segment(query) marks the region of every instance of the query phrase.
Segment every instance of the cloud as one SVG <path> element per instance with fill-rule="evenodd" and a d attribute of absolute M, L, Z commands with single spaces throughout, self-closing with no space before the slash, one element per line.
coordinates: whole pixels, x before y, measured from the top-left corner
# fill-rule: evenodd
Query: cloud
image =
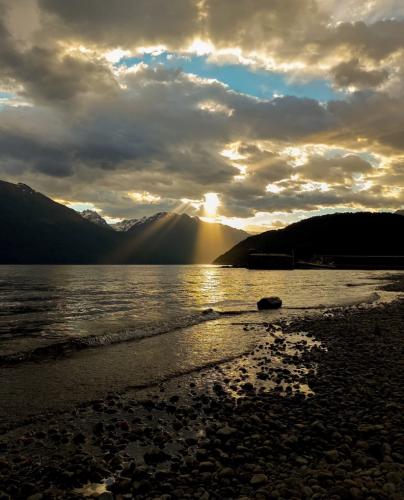
<path fill-rule="evenodd" d="M 284 184 L 285 189 L 280 193 L 270 193 L 239 199 L 225 196 L 223 200 L 225 207 L 223 214 L 230 217 L 234 214 L 239 217 L 252 217 L 258 212 L 277 213 L 310 212 L 322 209 L 347 209 L 378 210 L 376 209 L 393 210 L 403 205 L 404 197 L 398 198 L 377 190 L 368 190 L 361 192 L 354 192 L 350 187 L 332 186 L 327 192 L 316 189 L 309 191 L 301 190 L 304 184 L 286 180 Z"/>
<path fill-rule="evenodd" d="M 404 6 L 401 0 L 367 0 L 360 2 L 356 0 L 322 0 L 321 7 L 331 15 L 335 22 L 345 22 L 354 20 L 359 20 L 370 23 L 386 19 L 400 19 L 404 18 Z"/>
<path fill-rule="evenodd" d="M 3 26 L 0 30 L 3 76 L 21 84 L 27 94 L 36 99 L 64 100 L 90 92 L 106 92 L 114 89 L 116 83 L 112 69 L 105 58 L 106 54 L 117 49 L 135 51 L 142 47 L 160 47 L 183 53 L 202 44 L 209 48 L 212 62 L 227 58 L 288 73 L 293 78 L 329 77 L 340 88 L 389 88 L 389 80 L 403 67 L 404 37 L 404 16 L 401 6 L 395 2 L 372 2 L 358 10 L 351 0 L 321 2 L 313 0 L 220 0 L 174 0 L 168 3 L 163 0 L 123 0 L 112 2 L 105 0 L 72 1 L 56 0 L 23 0 L 24 10 L 9 0 L 0 0 L 3 13 Z M 27 19 L 27 10 L 32 20 L 31 27 Z M 349 19 L 340 13 L 351 12 Z"/>
<path fill-rule="evenodd" d="M 222 216 L 254 217 L 257 213 L 299 212 L 333 208 L 399 208 L 403 201 L 404 120 L 402 83 L 404 72 L 404 13 L 398 3 L 374 1 L 359 9 L 353 1 L 277 0 L 147 0 L 110 2 L 105 0 L 23 0 L 24 9 L 9 0 L 0 0 L 0 88 L 14 94 L 13 108 L 3 98 L 0 113 L 0 177 L 26 182 L 50 195 L 72 201 L 91 202 L 112 217 L 134 217 L 154 211 L 176 209 L 181 206 L 194 213 L 206 192 L 220 193 Z M 150 67 L 142 63 L 130 68 L 114 65 L 105 55 L 117 49 L 131 52 L 150 46 L 165 47 L 183 56 L 202 48 L 216 61 L 226 57 L 239 62 L 283 72 L 288 80 L 322 78 L 346 92 L 338 101 L 323 102 L 289 95 L 265 100 L 238 93 L 222 83 L 160 66 Z M 159 200 L 151 205 L 130 196 L 130 192 L 145 192 Z M 236 144 L 237 156 L 226 156 L 223 151 Z M 365 159 L 372 155 L 380 161 L 377 167 Z M 288 149 L 301 151 L 294 156 Z"/>
<path fill-rule="evenodd" d="M 200 199 L 206 191 L 211 191 L 231 181 L 238 170 L 219 153 L 233 132 L 222 115 L 201 110 L 197 105 L 209 95 L 221 94 L 226 88 L 216 82 L 209 85 L 186 75 L 160 69 L 153 71 L 143 66 L 135 72 L 128 73 L 118 93 L 83 99 L 79 108 L 39 106 L 23 108 L 9 108 L 0 113 L 0 169 L 8 178 L 12 178 L 10 164 L 19 165 L 15 176 L 20 177 L 23 169 L 25 179 L 33 179 L 34 186 L 62 199 L 97 201 L 97 191 L 122 193 L 114 199 L 119 200 L 121 216 L 132 215 L 138 206 L 133 201 L 124 202 L 125 192 L 144 190 L 171 200 L 187 197 Z M 65 177 L 69 178 L 61 190 L 61 179 Z M 164 207 L 171 208 L 174 202 L 170 200 Z M 105 197 L 106 206 L 111 207 L 110 200 Z"/>
<path fill-rule="evenodd" d="M 403 190 L 404 182 L 404 158 L 394 161 L 379 172 L 379 175 L 377 179 L 378 185 L 387 187 L 391 187 L 394 189 L 399 189 Z M 404 199 L 402 199 L 403 204 L 404 203 Z"/>
<path fill-rule="evenodd" d="M 369 177 L 374 170 L 368 162 L 353 154 L 331 158 L 313 153 L 296 167 L 291 156 L 281 151 L 292 141 L 296 144 L 337 136 L 344 142 L 349 121 L 359 128 L 357 107 L 367 106 L 366 128 L 361 131 L 369 137 L 376 132 L 377 120 L 372 124 L 372 104 L 378 112 L 385 111 L 386 96 L 353 96 L 350 101 L 323 106 L 313 100 L 286 97 L 263 101 L 234 92 L 219 82 L 201 79 L 183 72 L 140 66 L 121 75 L 119 91 L 111 94 L 82 99 L 80 109 L 42 106 L 8 109 L 0 114 L 1 139 L 0 164 L 10 179 L 9 162 L 19 162 L 18 177 L 24 163 L 27 179 L 33 176 L 35 188 L 44 187 L 55 196 L 68 195 L 73 201 L 91 201 L 111 216 L 135 216 L 135 212 L 144 209 L 127 197 L 128 191 L 145 191 L 161 198 L 160 208 L 170 208 L 182 199 L 201 200 L 206 192 L 213 191 L 223 194 L 223 215 L 251 216 L 257 211 L 297 210 L 355 203 L 362 206 L 378 206 L 383 202 L 392 204 L 389 193 L 366 198 L 363 193 L 355 192 L 355 176 Z M 238 143 L 240 160 L 233 160 L 221 154 L 227 144 Z M 212 111 L 199 105 L 207 101 L 218 103 L 219 111 Z M 240 178 L 239 173 L 245 162 L 248 175 Z M 267 187 L 274 184 L 279 193 L 268 192 Z M 328 185 L 326 192 L 319 189 L 318 183 Z M 230 114 L 221 112 L 221 106 L 231 110 Z M 68 180 L 68 189 L 61 187 L 64 179 Z M 384 126 L 384 137 L 389 130 Z M 119 208 L 113 209 L 113 201 Z"/>
<path fill-rule="evenodd" d="M 34 100 L 55 102 L 71 100 L 79 95 L 100 92 L 104 93 L 116 89 L 116 82 L 104 60 L 91 58 L 82 53 L 70 54 L 65 52 L 55 45 L 48 47 L 33 45 L 29 46 L 17 42 L 0 19 L 0 80 L 5 87 L 16 87 L 17 92 Z M 0 4 L 0 13 L 7 14 L 7 9 Z"/>
<path fill-rule="evenodd" d="M 367 24 L 364 22 L 343 23 L 338 25 L 331 33 L 329 39 L 324 41 L 332 48 L 345 46 L 353 53 L 367 57 L 375 61 L 380 61 L 384 59 L 395 52 L 404 48 L 404 20 L 389 19 L 385 20 L 381 20 L 371 24 Z"/>
<path fill-rule="evenodd" d="M 352 183 L 355 175 L 368 174 L 372 172 L 373 168 L 370 163 L 355 155 L 349 155 L 328 159 L 318 155 L 312 157 L 301 167 L 297 169 L 299 175 L 309 180 L 319 182 L 325 182 L 335 184 L 341 184 Z"/>
<path fill-rule="evenodd" d="M 104 52 L 119 48 L 134 51 L 141 47 L 164 47 L 176 51 L 186 51 L 199 40 L 211 48 L 213 58 L 225 56 L 283 70 L 291 69 L 295 74 L 321 74 L 358 58 L 360 68 L 370 61 L 373 65 L 370 71 L 361 69 L 357 79 L 364 80 L 363 72 L 380 72 L 379 63 L 388 64 L 388 58 L 404 48 L 404 24 L 402 8 L 397 2 L 372 2 L 359 9 L 349 0 L 321 2 L 313 0 L 237 0 L 173 0 L 168 3 L 164 0 L 122 0 L 115 2 L 104 0 L 72 1 L 56 0 L 23 0 L 36 12 L 33 40 L 46 46 L 54 45 L 54 39 L 66 44 L 81 45 Z M 8 24 L 21 35 L 21 24 L 25 25 L 25 37 L 30 31 L 24 18 L 24 10 L 15 8 L 10 0 L 2 0 L 13 14 L 13 22 Z M 337 73 L 339 86 L 346 80 L 341 77 L 343 65 Z M 378 82 L 381 76 L 373 75 L 373 79 Z M 350 16 L 341 15 L 350 11 Z"/>
<path fill-rule="evenodd" d="M 94 44 L 105 48 L 114 47 L 123 47 L 132 49 L 141 46 L 167 45 L 174 49 L 179 48 L 190 43 L 197 33 L 199 17 L 198 2 L 193 0 L 139 0 L 121 0 L 114 2 L 107 0 L 68 0 L 38 0 L 46 29 L 50 30 L 51 37 L 55 34 L 59 37 L 75 40 L 79 40 L 90 45 Z"/>
<path fill-rule="evenodd" d="M 310 31 L 317 28 L 319 24 L 325 17 L 320 12 L 316 2 L 310 0 L 303 2 L 299 0 L 240 0 L 236 2 L 229 0 L 206 0 L 203 5 L 206 10 L 206 23 L 208 36 L 212 39 L 213 43 L 221 47 L 239 47 L 247 52 L 260 51 L 272 54 L 276 50 L 288 53 L 287 47 L 295 47 L 309 36 Z"/>
<path fill-rule="evenodd" d="M 241 0 L 236 3 L 231 0 L 206 0 L 206 36 L 211 39 L 216 47 L 234 54 L 240 53 L 240 60 L 255 60 L 256 64 L 283 71 L 289 71 L 296 77 L 319 76 L 333 78 L 338 87 L 349 87 L 354 85 L 358 88 L 370 87 L 374 88 L 380 85 L 396 67 L 398 61 L 393 57 L 404 50 L 404 16 L 402 8 L 398 3 L 390 4 L 389 17 L 376 16 L 375 13 L 386 12 L 386 2 L 370 2 L 375 10 L 364 15 L 365 8 L 358 9 L 350 1 L 326 2 L 291 0 Z M 348 11 L 350 16 L 340 16 Z"/>
<path fill-rule="evenodd" d="M 378 70 L 367 70 L 361 67 L 358 59 L 352 59 L 347 62 L 342 62 L 333 68 L 332 75 L 337 86 L 342 87 L 354 87 L 358 89 L 362 89 L 378 87 L 388 78 L 388 72 L 386 69 Z"/>
<path fill-rule="evenodd" d="M 337 121 L 339 125 L 328 135 L 327 140 L 354 147 L 365 147 L 388 154 L 394 152 L 400 155 L 404 150 L 404 117 L 402 101 L 401 97 L 394 97 L 382 92 L 355 92 L 347 100 L 330 102 L 327 108 Z"/>

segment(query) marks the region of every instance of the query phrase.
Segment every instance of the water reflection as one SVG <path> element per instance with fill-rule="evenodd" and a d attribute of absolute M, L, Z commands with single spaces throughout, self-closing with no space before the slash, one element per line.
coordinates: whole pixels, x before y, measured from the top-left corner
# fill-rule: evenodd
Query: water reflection
<path fill-rule="evenodd" d="M 147 334 L 153 334 L 153 327 L 157 332 L 162 322 L 169 327 L 171 320 L 177 327 L 181 319 L 206 308 L 225 310 L 248 310 L 255 309 L 256 300 L 265 295 L 280 295 L 286 307 L 303 307 L 334 303 L 344 299 L 354 299 L 372 292 L 381 282 L 369 283 L 369 276 L 381 276 L 384 272 L 356 271 L 249 271 L 245 269 L 230 269 L 213 266 L 0 266 L 0 352 L 18 340 L 19 348 L 25 339 L 30 345 L 69 338 L 119 334 L 124 329 L 144 329 Z M 361 286 L 346 286 L 347 283 Z"/>

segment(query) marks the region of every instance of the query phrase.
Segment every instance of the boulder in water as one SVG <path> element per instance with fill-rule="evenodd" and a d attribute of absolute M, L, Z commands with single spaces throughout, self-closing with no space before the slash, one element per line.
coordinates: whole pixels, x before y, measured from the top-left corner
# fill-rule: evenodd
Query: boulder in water
<path fill-rule="evenodd" d="M 208 309 L 204 309 L 202 312 L 203 315 L 211 314 L 214 313 L 214 309 L 210 308 L 206 308 Z"/>
<path fill-rule="evenodd" d="M 282 307 L 282 300 L 278 297 L 264 297 L 257 302 L 257 306 L 259 310 L 276 309 Z"/>

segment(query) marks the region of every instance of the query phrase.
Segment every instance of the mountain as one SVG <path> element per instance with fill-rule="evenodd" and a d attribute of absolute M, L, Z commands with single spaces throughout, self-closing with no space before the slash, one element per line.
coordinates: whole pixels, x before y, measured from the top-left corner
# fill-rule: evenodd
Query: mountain
<path fill-rule="evenodd" d="M 403 217 L 404 213 L 404 209 L 400 209 L 402 210 L 398 210 L 394 213 L 400 215 L 402 215 Z"/>
<path fill-rule="evenodd" d="M 139 219 L 124 219 L 121 221 L 110 225 L 112 228 L 118 231 L 126 232 L 130 231 L 133 227 L 137 226 L 139 228 L 140 226 L 149 224 L 158 219 L 162 216 L 167 214 L 167 212 L 160 212 L 150 216 L 145 216 Z"/>
<path fill-rule="evenodd" d="M 160 212 L 152 216 L 139 219 L 124 235 L 124 242 L 120 249 L 120 254 L 119 258 L 132 263 L 151 264 L 176 264 L 211 263 L 217 255 L 228 249 L 248 236 L 246 232 L 221 224 L 204 222 L 197 217 L 192 217 L 188 215 L 164 212 Z"/>
<path fill-rule="evenodd" d="M 129 230 L 138 220 L 139 219 L 124 219 L 121 221 L 110 225 L 113 229 L 117 231 L 121 231 L 125 232 Z"/>
<path fill-rule="evenodd" d="M 139 219 L 129 219 L 128 224 L 127 231 L 132 231 L 135 227 L 138 229 L 142 226 L 148 225 L 158 221 L 160 219 L 170 214 L 168 213 L 170 212 L 159 212 L 150 216 L 145 216 Z"/>
<path fill-rule="evenodd" d="M 363 213 L 338 213 L 310 218 L 290 225 L 282 229 L 268 231 L 256 236 L 252 236 L 241 242 L 215 260 L 215 263 L 220 264 L 246 266 L 249 252 L 289 253 L 294 251 L 296 258 L 308 259 L 315 255 L 404 255 L 404 239 L 398 235 L 404 234 L 404 218 L 400 215 L 389 213 Z"/>
<path fill-rule="evenodd" d="M 81 216 L 93 223 L 98 225 L 102 227 L 105 227 L 110 229 L 112 228 L 106 221 L 106 220 L 95 211 L 91 210 L 88 209 L 81 212 L 80 211 Z"/>
<path fill-rule="evenodd" d="M 109 229 L 101 227 L 85 219 L 77 212 L 46 197 L 23 184 L 16 184 L 0 181 L 0 233 L 1 237 L 0 252 L 0 263 L 48 264 L 87 263 L 110 262 L 109 255 L 113 253 L 118 243 L 118 235 Z"/>
<path fill-rule="evenodd" d="M 163 212 L 134 221 L 127 231 L 112 231 L 110 226 L 100 223 L 98 214 L 91 213 L 85 216 L 52 200 L 23 184 L 16 184 L 0 181 L 0 263 L 33 264 L 78 264 L 101 263 L 128 264 L 176 264 L 209 263 L 219 254 L 224 252 L 246 237 L 248 233 L 223 225 L 204 222 L 198 218 L 186 215 Z"/>

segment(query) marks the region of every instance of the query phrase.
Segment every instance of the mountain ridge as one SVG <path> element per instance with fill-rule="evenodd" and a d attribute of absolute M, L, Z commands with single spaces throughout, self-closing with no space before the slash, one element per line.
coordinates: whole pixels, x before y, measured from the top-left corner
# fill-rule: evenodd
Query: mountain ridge
<path fill-rule="evenodd" d="M 114 232 L 103 228 L 85 219 L 74 210 L 58 203 L 24 184 L 16 184 L 0 181 L 0 232 L 1 236 L 0 255 L 0 263 L 48 264 L 56 264 L 69 263 L 75 264 L 102 263 L 107 254 L 113 250 L 117 242 Z"/>
<path fill-rule="evenodd" d="M 331 254 L 374 255 L 404 255 L 404 244 L 397 236 L 404 233 L 404 218 L 400 215 L 386 212 L 382 213 L 359 212 L 353 213 L 348 212 L 312 217 L 292 224 L 284 228 L 269 231 L 249 237 L 215 259 L 215 264 L 246 266 L 248 262 L 248 255 L 252 252 L 281 253 L 289 253 L 294 252 L 296 258 L 309 259 L 318 254 L 327 255 Z"/>
<path fill-rule="evenodd" d="M 179 264 L 210 263 L 216 256 L 248 236 L 246 232 L 218 224 L 211 224 L 184 214 L 177 214 L 161 212 L 150 217 L 140 219 L 127 232 L 112 230 L 110 226 L 94 222 L 94 213 L 87 214 L 87 217 L 64 205 L 58 203 L 24 184 L 16 184 L 0 181 L 0 263 L 7 264 Z"/>
<path fill-rule="evenodd" d="M 97 211 L 88 209 L 77 213 L 79 213 L 83 218 L 84 218 L 89 221 L 102 227 L 107 227 L 111 228 L 111 225 L 107 223 L 107 222 Z"/>

